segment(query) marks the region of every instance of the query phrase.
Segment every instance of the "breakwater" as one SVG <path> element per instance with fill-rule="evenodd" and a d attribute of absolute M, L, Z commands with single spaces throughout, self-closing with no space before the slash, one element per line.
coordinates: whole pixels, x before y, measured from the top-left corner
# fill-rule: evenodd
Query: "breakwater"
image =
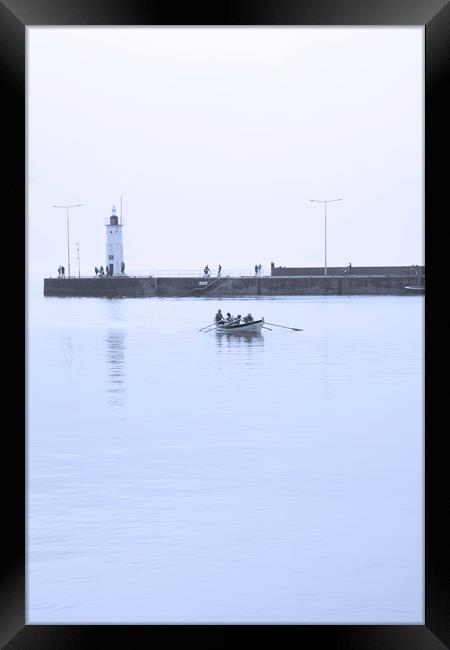
<path fill-rule="evenodd" d="M 126 276 L 86 278 L 44 278 L 44 296 L 57 297 L 189 297 L 275 296 L 320 295 L 410 295 L 410 290 L 404 287 L 424 286 L 425 279 L 423 275 L 419 277 L 414 273 L 409 274 L 404 273 L 395 275 L 365 275 L 355 274 L 344 276 L 323 275 L 293 276 L 276 275 L 261 277 L 228 277 L 218 278 L 186 277 L 132 277 Z"/>

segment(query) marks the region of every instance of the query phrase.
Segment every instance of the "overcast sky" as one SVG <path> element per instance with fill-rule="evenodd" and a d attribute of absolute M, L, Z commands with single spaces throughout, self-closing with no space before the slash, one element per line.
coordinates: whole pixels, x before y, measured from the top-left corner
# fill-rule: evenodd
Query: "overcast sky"
<path fill-rule="evenodd" d="M 59 264 L 67 265 L 66 211 L 51 208 L 53 204 L 84 203 L 70 212 L 71 274 L 78 273 L 75 242 L 79 243 L 82 274 L 92 275 L 94 265 L 105 264 L 105 220 L 123 195 L 123 241 L 127 269 L 197 269 L 205 266 L 246 269 L 260 262 L 268 271 L 272 260 L 277 265 L 324 266 L 324 209 L 308 199 L 344 199 L 328 206 L 328 266 L 424 264 L 424 189 L 423 148 L 424 28 L 413 28 L 45 28 L 27 28 L 27 255 L 30 271 L 53 277 Z"/>

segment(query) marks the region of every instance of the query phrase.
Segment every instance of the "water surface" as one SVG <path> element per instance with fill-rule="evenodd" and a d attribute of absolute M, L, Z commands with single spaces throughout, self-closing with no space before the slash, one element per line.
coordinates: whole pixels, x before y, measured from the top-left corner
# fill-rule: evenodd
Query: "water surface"
<path fill-rule="evenodd" d="M 135 299 L 46 298 L 32 293 L 28 302 L 27 552 L 27 623 L 236 623 L 423 623 L 423 297 L 315 297 L 231 299 Z M 303 328 L 301 333 L 274 327 L 255 337 L 233 337 L 197 331 L 212 320 L 218 307 L 227 312 L 265 316 L 267 321 Z"/>

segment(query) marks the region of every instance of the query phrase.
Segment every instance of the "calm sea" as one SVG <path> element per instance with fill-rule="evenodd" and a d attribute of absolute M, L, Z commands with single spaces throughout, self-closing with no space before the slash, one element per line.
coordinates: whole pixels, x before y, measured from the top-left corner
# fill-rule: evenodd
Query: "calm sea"
<path fill-rule="evenodd" d="M 41 285 L 28 298 L 27 394 L 27 623 L 423 623 L 423 563 L 424 297 L 304 297 L 269 299 L 135 299 L 43 298 Z M 266 321 L 303 328 L 302 333 L 274 327 L 250 339 L 197 331 L 212 320 L 218 307 L 227 312 L 264 316 Z"/>

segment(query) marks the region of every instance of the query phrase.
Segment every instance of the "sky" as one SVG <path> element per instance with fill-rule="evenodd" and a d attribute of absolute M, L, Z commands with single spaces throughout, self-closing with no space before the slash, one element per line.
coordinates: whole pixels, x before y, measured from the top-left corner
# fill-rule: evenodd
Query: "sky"
<path fill-rule="evenodd" d="M 311 200 L 343 199 L 327 206 L 327 266 L 403 265 L 424 264 L 424 28 L 197 27 L 127 27 L 101 28 L 27 27 L 27 263 L 31 273 L 55 277 L 59 264 L 67 265 L 67 212 L 52 205 L 84 204 L 69 211 L 71 274 L 92 275 L 94 266 L 105 265 L 106 227 L 114 203 L 119 213 L 122 196 L 124 257 L 127 271 L 202 269 L 207 263 L 211 269 L 252 269 L 258 262 L 268 273 L 271 265 L 324 267 L 324 206 Z"/>

